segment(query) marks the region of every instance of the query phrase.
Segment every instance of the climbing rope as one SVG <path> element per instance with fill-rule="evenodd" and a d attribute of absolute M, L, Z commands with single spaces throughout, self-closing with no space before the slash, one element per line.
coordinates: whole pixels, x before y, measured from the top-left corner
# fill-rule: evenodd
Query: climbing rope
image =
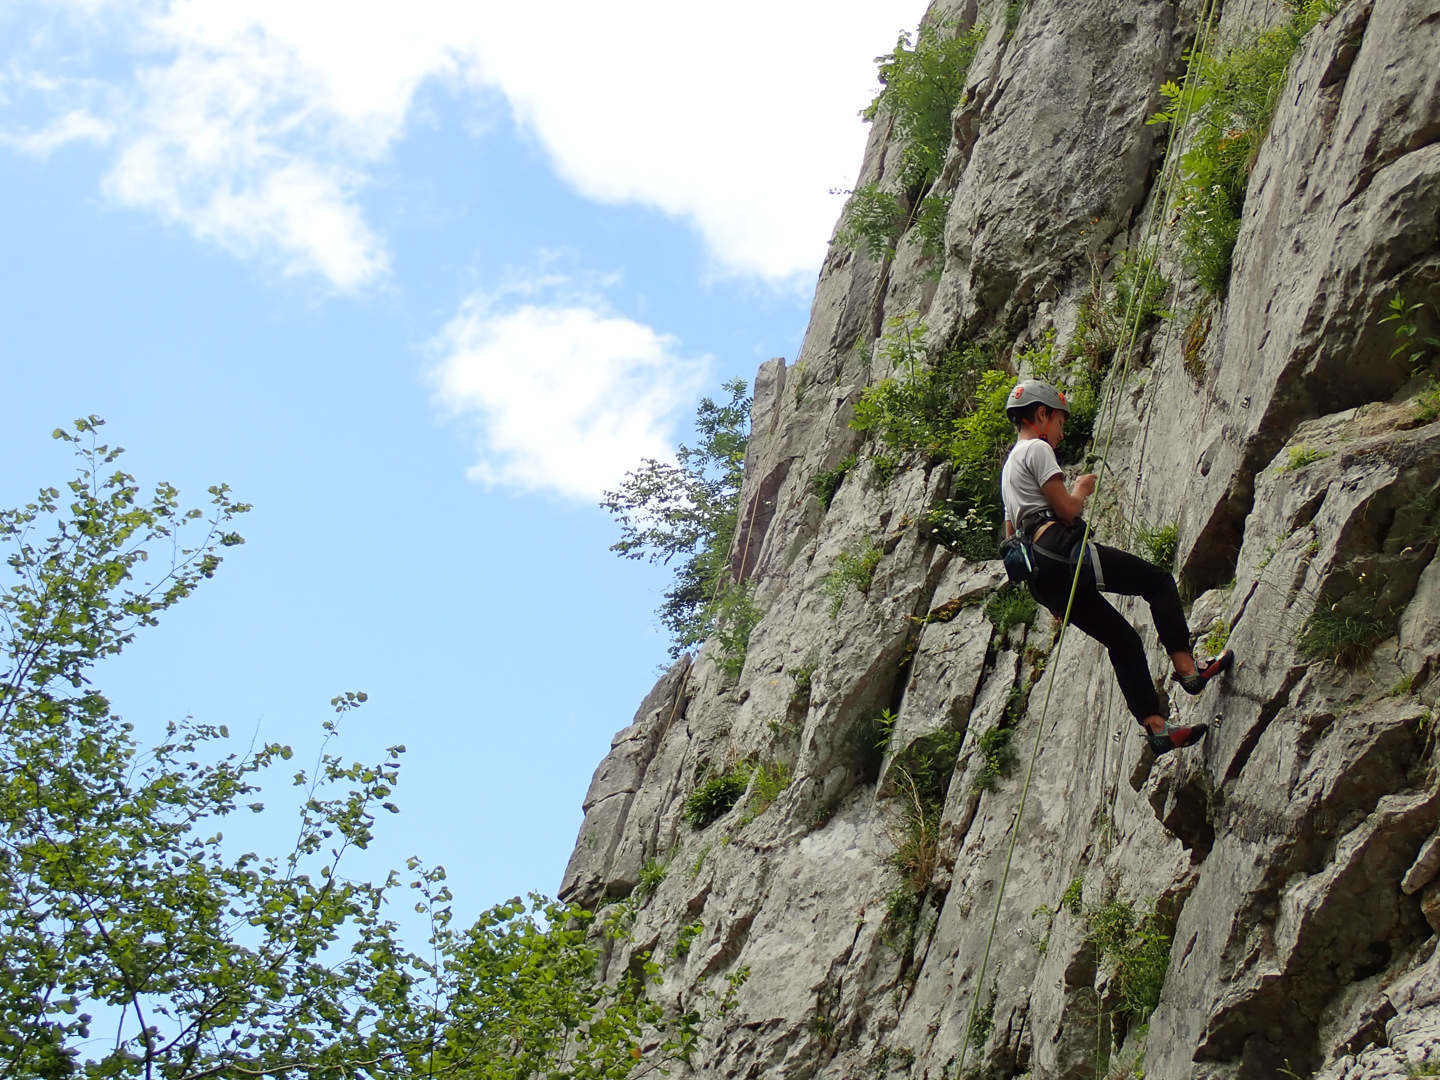
<path fill-rule="evenodd" d="M 1143 277 L 1127 302 L 1124 325 L 1130 325 L 1119 376 L 1114 382 L 1115 389 L 1106 438 L 1100 461 L 1102 476 L 1113 442 L 1114 432 L 1143 308 L 1142 300 L 1152 278 L 1159 248 L 1158 224 L 1167 220 L 1173 207 L 1179 164 L 1177 151 L 1178 136 L 1188 125 L 1193 115 L 1193 80 L 1197 61 L 1209 50 L 1220 0 L 1203 0 L 1196 43 L 1189 53 L 1179 116 L 1171 122 L 1162 169 L 1156 184 L 1161 185 L 1161 197 L 1153 201 L 1141 237 Z M 1054 652 L 1049 661 L 1046 692 L 1010 834 L 995 903 L 975 987 L 956 1074 L 963 1075 L 967 1051 L 975 1025 L 1002 906 L 1054 686 L 1055 676 L 1070 620 L 1084 560 L 1078 560 Z M 1090 541 L 1090 526 L 1087 522 L 1081 539 L 1082 546 Z M 1144 256 L 1147 243 L 1153 243 L 1148 260 Z M 1163 215 L 1157 215 L 1157 206 L 1163 207 Z"/>

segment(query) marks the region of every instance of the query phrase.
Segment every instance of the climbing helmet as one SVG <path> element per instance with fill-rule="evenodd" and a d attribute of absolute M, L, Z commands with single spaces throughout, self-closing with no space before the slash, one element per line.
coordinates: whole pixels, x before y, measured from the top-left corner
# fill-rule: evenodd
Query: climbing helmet
<path fill-rule="evenodd" d="M 1022 409 L 1034 404 L 1042 404 L 1052 409 L 1069 415 L 1071 408 L 1063 392 L 1047 382 L 1036 379 L 1029 379 L 1019 382 L 1008 395 L 1006 407 L 1007 413 Z"/>

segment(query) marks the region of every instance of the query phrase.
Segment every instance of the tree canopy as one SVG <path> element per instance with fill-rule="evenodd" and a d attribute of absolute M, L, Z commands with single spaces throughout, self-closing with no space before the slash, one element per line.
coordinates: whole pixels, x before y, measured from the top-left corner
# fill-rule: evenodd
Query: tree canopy
<path fill-rule="evenodd" d="M 658 969 L 646 954 L 618 981 L 599 977 L 600 944 L 623 923 L 535 896 L 496 906 L 467 929 L 453 925 L 443 870 L 416 861 L 379 883 L 350 880 L 341 872 L 344 854 L 371 842 L 378 812 L 391 811 L 404 746 L 393 746 L 378 764 L 350 763 L 323 751 L 317 769 L 288 778 L 298 792 L 299 831 L 294 849 L 271 855 L 227 853 L 220 826 L 234 812 L 261 812 L 260 784 L 293 756 L 281 743 L 226 754 L 227 729 L 191 720 L 171 725 L 160 745 L 144 748 L 91 680 L 97 660 L 114 655 L 220 568 L 223 551 L 244 542 L 232 526 L 249 508 L 222 485 L 211 488 L 209 509 L 183 509 L 176 489 L 160 483 L 148 497 L 116 463 L 123 450 L 98 444 L 99 418 L 91 417 L 54 436 L 72 445 L 82 465 L 66 488 L 45 487 L 32 504 L 0 513 L 10 572 L 0 591 L 0 955 L 0 1077 L 93 1078 L 326 1077 L 620 1078 L 689 1054 L 704 1020 L 728 1001 L 724 994 L 698 995 L 704 1010 L 669 1016 L 645 994 Z M 429 920 L 430 938 L 418 953 L 402 945 L 390 906 L 402 897 Z M 347 691 L 332 702 L 337 715 L 362 705 L 366 694 Z M 340 720 L 324 722 L 327 740 Z"/>

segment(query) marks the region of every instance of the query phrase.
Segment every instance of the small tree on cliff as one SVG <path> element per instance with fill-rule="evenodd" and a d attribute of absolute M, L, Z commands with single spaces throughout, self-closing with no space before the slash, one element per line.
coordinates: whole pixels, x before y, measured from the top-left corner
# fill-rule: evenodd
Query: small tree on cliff
<path fill-rule="evenodd" d="M 610 548 L 624 557 L 668 564 L 679 556 L 674 582 L 657 614 L 672 636 L 672 657 L 704 641 L 716 629 L 716 617 L 730 577 L 727 560 L 736 529 L 748 436 L 751 401 L 745 381 L 735 378 L 723 384 L 730 397 L 723 405 L 704 397 L 697 410 L 696 429 L 701 441 L 695 449 L 681 443 L 674 464 L 645 459 L 637 469 L 627 473 L 618 490 L 606 492 L 601 504 L 621 525 L 622 539 Z"/>
<path fill-rule="evenodd" d="M 646 996 L 647 958 L 616 984 L 600 981 L 588 913 L 536 898 L 499 905 L 463 931 L 452 926 L 443 871 L 409 863 L 412 881 L 352 882 L 339 873 L 345 852 L 369 843 L 377 810 L 388 809 L 403 747 L 393 747 L 379 765 L 350 764 L 325 753 L 315 774 L 294 775 L 302 794 L 298 840 L 293 850 L 269 857 L 223 852 L 219 821 L 244 807 L 259 813 L 257 780 L 292 751 L 275 743 L 242 754 L 216 755 L 226 729 L 186 720 L 146 751 L 90 681 L 97 660 L 114 655 L 220 567 L 222 549 L 243 543 L 231 525 L 248 508 L 222 486 L 211 488 L 211 509 L 182 511 L 175 488 L 161 483 L 148 499 L 115 463 L 122 451 L 95 444 L 98 418 L 54 434 L 74 446 L 83 465 L 67 490 L 44 488 L 35 502 L 0 515 L 11 574 L 0 589 L 0 956 L 0 1075 L 57 1080 L 82 1073 L 93 1078 L 329 1077 L 622 1078 L 643 1062 L 659 1063 L 689 1052 L 701 1015 L 668 1018 Z M 400 886 L 432 925 L 424 956 L 404 949 L 384 907 Z M 332 703 L 340 714 L 362 703 L 366 695 L 347 692 Z"/>

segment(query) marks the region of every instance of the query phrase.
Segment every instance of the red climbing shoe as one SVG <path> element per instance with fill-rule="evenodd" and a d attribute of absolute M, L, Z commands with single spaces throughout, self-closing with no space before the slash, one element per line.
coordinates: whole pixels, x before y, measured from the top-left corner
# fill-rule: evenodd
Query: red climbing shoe
<path fill-rule="evenodd" d="M 1172 727 L 1167 724 L 1165 731 L 1158 733 L 1142 727 L 1149 746 L 1157 757 L 1173 750 L 1194 745 L 1204 738 L 1208 730 L 1208 724 L 1178 727 Z"/>
<path fill-rule="evenodd" d="M 1234 662 L 1234 653 L 1227 648 L 1218 656 L 1210 660 L 1198 663 L 1196 674 L 1184 676 L 1172 672 L 1171 681 L 1178 682 L 1189 695 L 1198 695 L 1203 692 L 1210 680 L 1231 669 Z"/>

